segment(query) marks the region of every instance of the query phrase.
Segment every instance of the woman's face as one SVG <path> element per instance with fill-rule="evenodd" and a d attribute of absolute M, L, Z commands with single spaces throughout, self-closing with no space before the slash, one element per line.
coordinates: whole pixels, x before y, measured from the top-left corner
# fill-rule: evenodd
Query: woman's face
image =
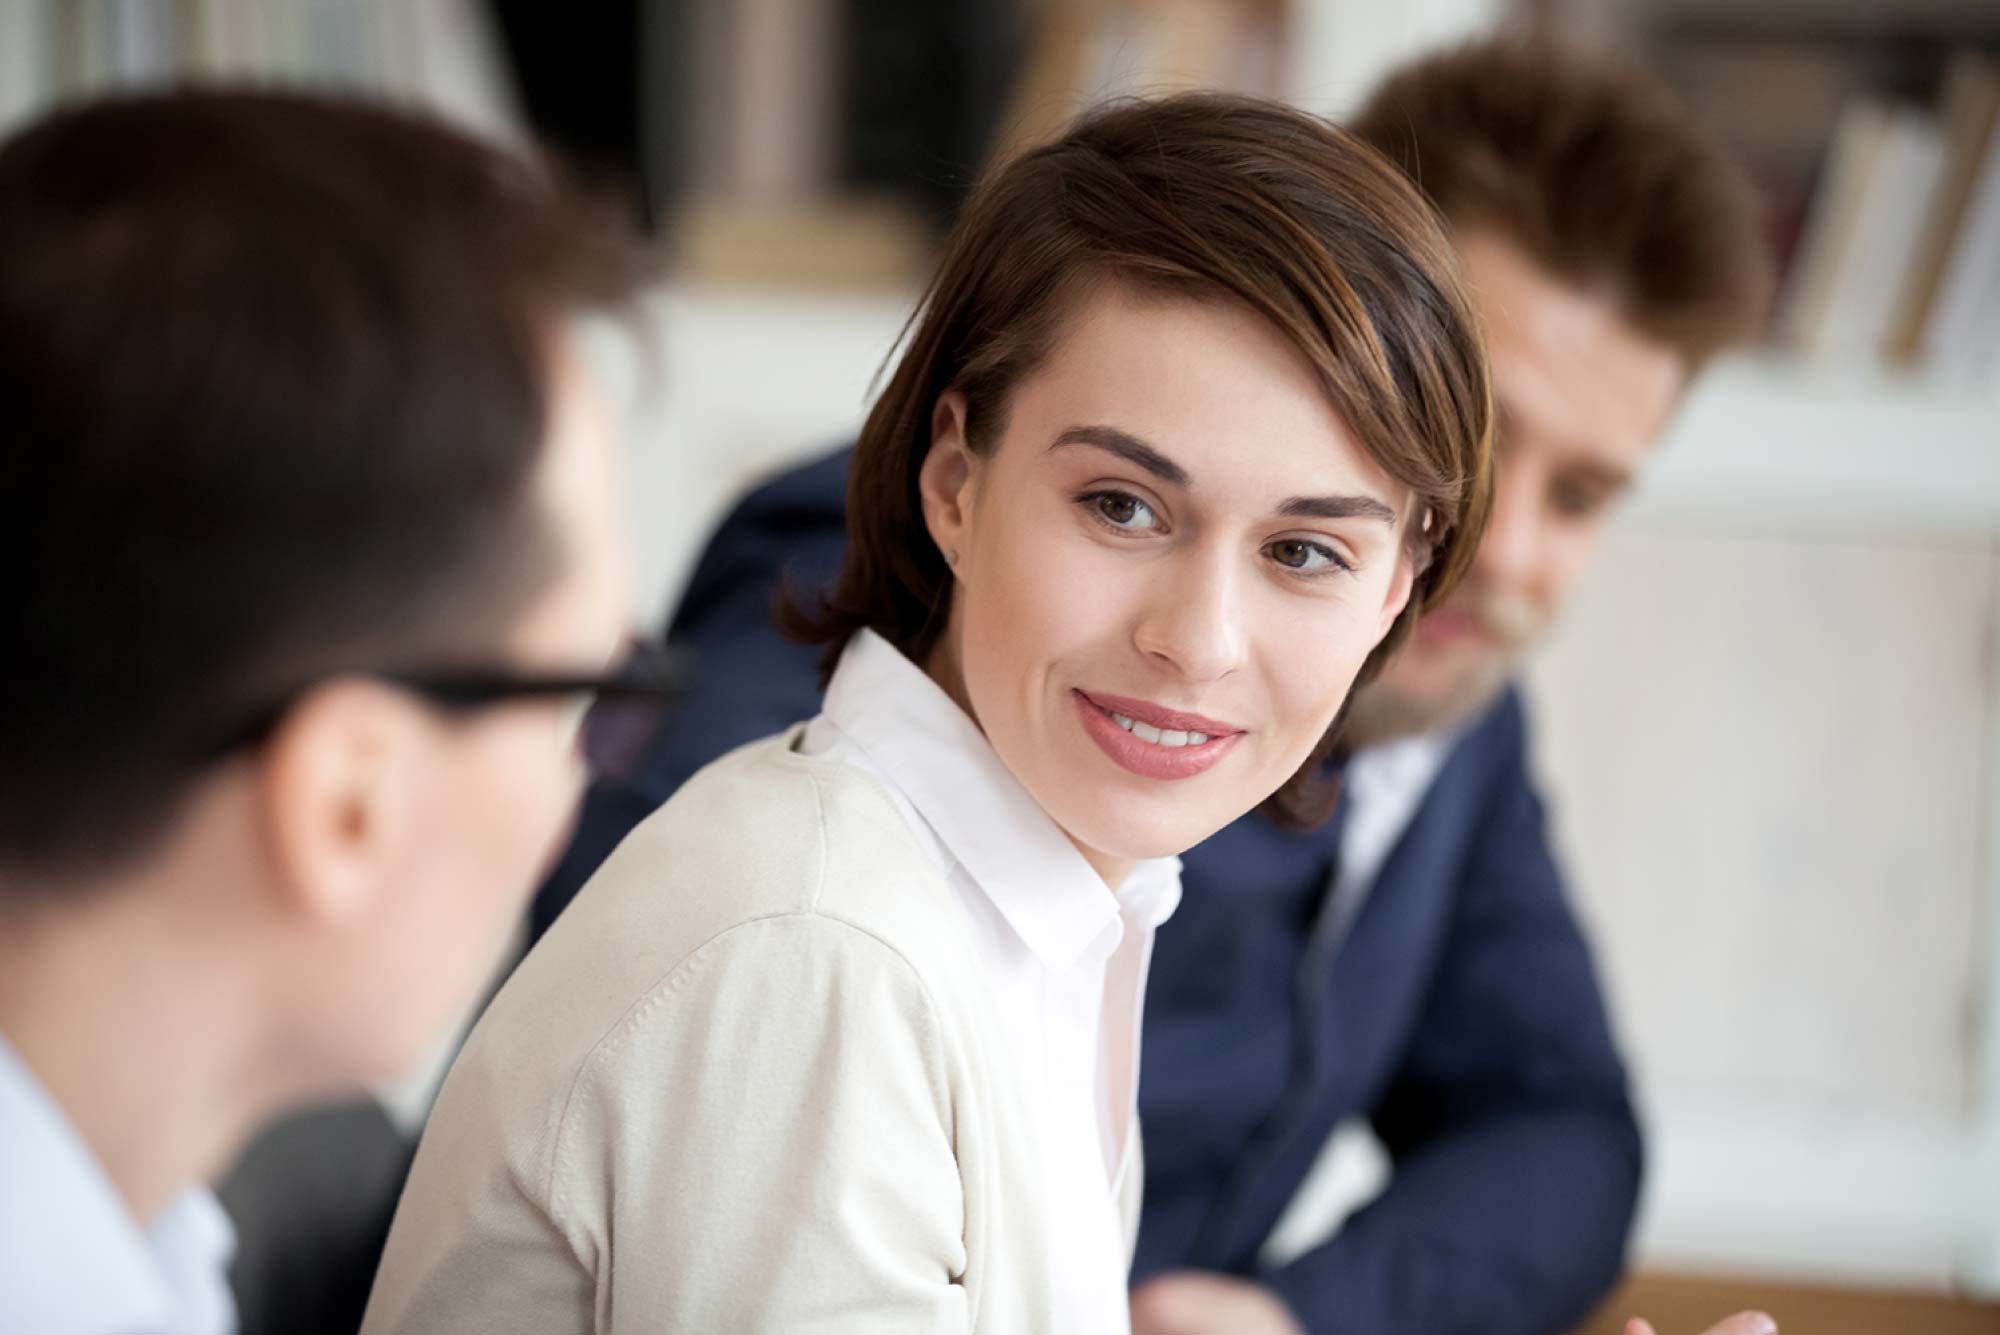
<path fill-rule="evenodd" d="M 1297 770 L 1334 719 L 1360 667 L 1405 604 L 1413 578 L 1403 539 L 1412 496 L 1371 461 L 1332 408 L 1309 363 L 1272 325 L 1233 303 L 1144 296 L 1107 284 L 1082 301 L 1043 365 L 1015 387 L 1002 435 L 983 459 L 966 447 L 962 397 L 941 398 L 921 482 L 928 526 L 957 575 L 948 626 L 927 668 L 975 718 L 1005 764 L 1115 888 L 1135 860 L 1182 852 L 1259 804 Z"/>

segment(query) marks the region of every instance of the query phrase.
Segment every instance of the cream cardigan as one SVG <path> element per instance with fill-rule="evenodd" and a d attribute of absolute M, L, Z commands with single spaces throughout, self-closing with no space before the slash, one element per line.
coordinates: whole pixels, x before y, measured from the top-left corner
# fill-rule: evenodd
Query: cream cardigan
<path fill-rule="evenodd" d="M 1045 1204 L 1035 1186 L 1037 1149 L 961 910 L 886 791 L 850 765 L 795 754 L 796 731 L 729 754 L 699 774 L 625 841 L 499 993 L 446 1080 L 397 1213 L 363 1335 L 804 1332 L 1047 1332 L 1054 1335 Z M 1129 1258 L 1143 1174 L 1134 1162 L 1121 1203 Z"/>

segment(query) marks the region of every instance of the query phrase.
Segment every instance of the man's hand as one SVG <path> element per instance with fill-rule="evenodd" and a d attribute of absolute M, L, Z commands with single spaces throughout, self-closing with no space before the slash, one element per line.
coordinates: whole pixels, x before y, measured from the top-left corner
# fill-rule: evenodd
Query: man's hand
<path fill-rule="evenodd" d="M 1306 1335 L 1303 1329 L 1281 1301 L 1259 1285 L 1227 1275 L 1193 1270 L 1167 1273 L 1150 1280 L 1132 1293 L 1131 1312 L 1134 1335 Z M 1726 1330 L 1720 1335 L 1736 1335 Z"/>
<path fill-rule="evenodd" d="M 1704 1335 L 1777 1335 L 1778 1327 L 1773 1318 L 1761 1312 L 1750 1311 L 1734 1315 L 1707 1331 Z M 1653 1326 L 1643 1319 L 1635 1319 L 1628 1322 L 1623 1335 L 1656 1335 Z"/>

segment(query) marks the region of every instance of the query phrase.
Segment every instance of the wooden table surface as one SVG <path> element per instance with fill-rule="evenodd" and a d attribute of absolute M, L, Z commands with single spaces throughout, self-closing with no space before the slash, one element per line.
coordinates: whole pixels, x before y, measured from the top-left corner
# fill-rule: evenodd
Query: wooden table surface
<path fill-rule="evenodd" d="M 1576 1335 L 1621 1335 L 1625 1318 L 1644 1315 L 1661 1335 L 1698 1335 L 1729 1314 L 1754 1307 L 1776 1317 L 1782 1335 L 2000 1335 L 2000 1305 L 1947 1296 L 1754 1281 L 1652 1273 L 1632 1276 Z"/>

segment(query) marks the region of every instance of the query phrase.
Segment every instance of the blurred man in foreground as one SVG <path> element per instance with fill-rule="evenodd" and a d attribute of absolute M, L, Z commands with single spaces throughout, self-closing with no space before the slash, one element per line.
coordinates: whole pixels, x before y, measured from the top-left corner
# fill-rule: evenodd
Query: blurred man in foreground
<path fill-rule="evenodd" d="M 1712 354 L 1757 330 L 1769 283 L 1751 205 L 1737 173 L 1655 82 L 1637 70 L 1558 48 L 1487 43 L 1412 64 L 1385 83 L 1354 127 L 1418 179 L 1451 221 L 1487 322 L 1499 409 L 1497 506 L 1466 592 L 1420 623 L 1408 652 L 1355 700 L 1343 808 L 1327 827 L 1300 837 L 1252 815 L 1187 856 L 1183 906 L 1157 943 L 1147 1015 L 1140 1100 L 1148 1171 L 1132 1308 L 1141 1335 L 1438 1335 L 1549 1335 L 1579 1321 L 1617 1277 L 1640 1180 L 1640 1141 L 1588 951 L 1568 904 L 1527 767 L 1527 723 L 1511 678 L 1565 599 L 1691 378 Z M 816 709 L 812 653 L 784 643 L 768 614 L 782 579 L 809 590 L 832 578 L 844 546 L 844 452 L 790 474 L 753 493 L 725 523 L 698 566 L 671 627 L 701 663 L 696 697 L 660 732 L 636 778 L 594 789 L 577 839 L 537 907 L 545 924 L 624 834 L 707 760 Z M 1389 1187 L 1303 1256 L 1272 1256 L 1271 1233 L 1337 1125 L 1359 1118 L 1370 1123 L 1395 1163 Z M 1759 1329 L 1745 1316 L 1726 1335 Z"/>
<path fill-rule="evenodd" d="M 60 112 L 0 146 L 0 393 L 10 424 L 0 452 L 0 562 L 12 579 L 0 639 L 0 1108 L 0 1329 L 28 1332 L 224 1332 L 234 1326 L 224 1275 L 232 1231 L 203 1184 L 275 1110 L 392 1077 L 419 1057 L 489 975 L 522 903 L 565 831 L 582 775 L 573 743 L 588 690 L 649 685 L 608 671 L 627 626 L 627 558 L 614 527 L 616 459 L 604 412 L 567 345 L 571 317 L 624 300 L 640 272 L 621 235 L 532 168 L 430 122 L 339 102 L 261 93 L 189 92 L 102 102 Z"/>

